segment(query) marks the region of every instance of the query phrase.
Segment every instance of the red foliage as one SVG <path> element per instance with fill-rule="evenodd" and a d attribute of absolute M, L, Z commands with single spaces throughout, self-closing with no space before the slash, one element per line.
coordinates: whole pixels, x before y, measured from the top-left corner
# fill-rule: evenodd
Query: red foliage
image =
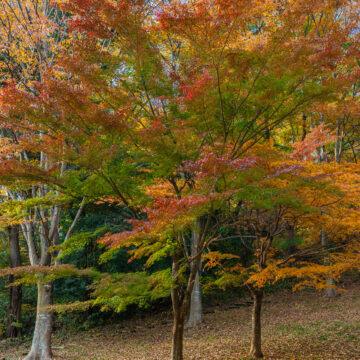
<path fill-rule="evenodd" d="M 221 176 L 230 171 L 236 170 L 237 171 L 244 171 L 256 165 L 258 160 L 255 156 L 250 156 L 246 158 L 240 159 L 233 159 L 228 155 L 222 155 L 218 156 L 212 152 L 207 152 L 209 153 L 205 153 L 203 157 L 193 162 L 187 162 L 181 170 L 196 174 L 198 178 L 209 177 L 217 177 Z"/>
<path fill-rule="evenodd" d="M 328 130 L 324 123 L 316 127 L 308 134 L 304 140 L 293 144 L 294 150 L 291 156 L 293 159 L 304 160 L 309 160 L 314 159 L 318 157 L 316 150 L 320 147 L 328 143 L 336 140 L 336 136 Z"/>

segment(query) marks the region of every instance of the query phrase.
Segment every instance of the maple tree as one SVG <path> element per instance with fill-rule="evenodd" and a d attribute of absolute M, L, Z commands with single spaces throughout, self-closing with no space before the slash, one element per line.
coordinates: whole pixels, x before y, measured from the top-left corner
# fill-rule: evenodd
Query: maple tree
<path fill-rule="evenodd" d="M 39 143 L 46 134 L 28 122 L 23 114 L 14 122 L 4 111 L 2 115 L 1 126 L 1 174 L 2 194 L 7 200 L 3 203 L 2 214 L 2 224 L 20 228 L 27 245 L 30 264 L 34 266 L 50 266 L 54 254 L 49 251 L 50 247 L 59 242 L 59 222 L 61 214 L 59 196 L 49 178 L 50 173 L 54 174 L 54 164 L 43 149 L 31 147 L 30 143 Z M 57 54 L 67 43 L 63 26 L 63 14 L 49 5 L 49 1 L 5 1 L 0 4 L 0 35 L 2 40 L 0 70 L 3 88 L 9 86 L 23 91 L 28 96 L 36 98 L 37 91 L 32 82 L 41 80 L 45 69 L 52 65 Z M 44 282 L 40 272 L 37 277 L 38 299 L 37 314 L 32 347 L 26 359 L 40 358 L 45 359 L 51 358 L 52 312 L 45 307 L 52 304 L 53 290 L 53 282 Z M 11 277 L 16 276 L 17 264 Z M 63 173 L 64 165 L 57 168 Z M 19 287 L 13 286 L 14 291 Z"/>
<path fill-rule="evenodd" d="M 249 180 L 235 194 L 232 226 L 236 229 L 237 236 L 248 250 L 253 252 L 254 263 L 246 269 L 240 263 L 235 266 L 220 266 L 218 273 L 222 276 L 216 282 L 218 286 L 225 286 L 230 283 L 246 284 L 254 297 L 252 325 L 253 329 L 250 356 L 254 358 L 264 357 L 261 348 L 261 310 L 265 285 L 278 281 L 287 277 L 293 277 L 301 280 L 294 289 L 312 286 L 319 290 L 328 289 L 328 278 L 338 279 L 343 272 L 352 269 L 342 261 L 336 262 L 337 255 L 333 254 L 326 265 L 319 265 L 317 257 L 325 252 L 320 242 L 320 237 L 312 234 L 319 234 L 322 227 L 328 229 L 327 221 L 336 222 L 346 219 L 346 213 L 352 206 L 344 193 L 339 192 L 341 182 L 346 179 L 346 172 L 332 165 L 326 168 L 308 161 L 295 162 L 268 147 L 265 156 L 258 162 L 254 172 L 250 173 Z M 357 249 L 359 245 L 358 240 L 347 242 L 337 234 L 334 240 L 336 244 L 335 248 L 347 248 L 347 256 L 351 259 L 357 258 Z M 206 266 L 212 268 L 221 265 L 222 261 L 232 259 L 231 255 L 210 252 L 205 256 L 208 260 Z M 287 234 L 289 227 L 301 234 L 302 242 L 297 244 L 298 249 L 288 252 L 283 250 L 290 246 Z M 354 236 L 357 232 L 349 228 L 344 230 L 347 235 Z M 331 175 L 333 185 L 329 184 L 326 180 Z M 338 217 L 338 209 L 341 209 L 342 217 Z M 304 145 L 304 154 L 309 150 Z M 334 184 L 340 185 L 337 189 Z"/>
<path fill-rule="evenodd" d="M 196 128 L 196 134 L 205 134 L 199 146 L 200 154 L 204 143 L 210 145 L 205 151 L 205 163 L 211 153 L 210 147 L 219 154 L 223 154 L 229 148 L 233 150 L 225 158 L 230 162 L 269 134 L 272 129 L 286 118 L 294 115 L 302 106 L 322 96 L 331 96 L 331 85 L 336 89 L 337 84 L 319 82 L 320 74 L 323 69 L 328 70 L 325 63 L 320 65 L 321 61 L 327 61 L 324 53 L 305 64 L 300 51 L 304 51 L 310 60 L 311 47 L 302 44 L 297 36 L 283 44 L 278 44 L 279 39 L 273 44 L 280 53 L 282 48 L 288 55 L 291 45 L 302 46 L 298 53 L 293 50 L 300 57 L 297 64 L 295 58 L 291 56 L 289 67 L 284 69 L 285 56 L 283 54 L 280 71 L 277 64 L 278 56 L 273 61 L 272 53 L 275 47 L 258 47 L 256 35 L 248 45 L 253 56 L 264 57 L 270 63 L 255 62 L 235 63 L 231 62 L 243 58 L 244 52 L 237 53 L 231 46 L 233 41 L 240 44 L 245 40 L 235 31 L 229 34 L 229 26 L 241 28 L 241 24 L 227 23 L 219 3 L 219 12 L 205 2 L 194 4 L 170 4 L 160 16 L 161 26 L 176 35 L 176 47 L 179 43 L 189 43 L 190 47 L 183 56 L 191 56 L 195 62 L 190 65 L 199 68 L 203 66 L 203 72 L 194 76 L 187 62 L 181 63 L 181 53 L 174 67 L 180 75 L 183 65 L 185 80 L 181 87 L 183 94 L 181 106 L 191 112 L 192 127 Z M 194 210 L 198 216 L 202 214 L 201 209 L 196 207 L 202 203 L 206 205 L 218 199 L 205 196 L 191 198 L 192 203 L 185 215 L 182 211 L 188 198 L 178 192 L 186 188 L 186 175 L 179 180 L 180 187 L 173 178 L 169 180 L 175 188 L 172 197 L 183 197 L 171 203 L 158 199 L 155 203 L 155 209 L 146 209 L 149 216 L 149 222 L 135 222 L 134 230 L 120 237 L 112 236 L 106 239 L 115 247 L 119 245 L 118 239 L 124 239 L 125 245 L 134 236 L 140 240 L 134 243 L 141 247 L 136 254 L 149 255 L 149 244 L 143 240 L 144 234 L 154 241 L 153 237 L 160 232 L 167 232 L 167 226 L 175 207 L 179 206 L 177 217 L 178 222 L 172 224 L 170 236 L 173 240 L 178 239 L 180 230 L 191 226 L 197 218 L 193 215 L 189 217 Z M 179 294 L 173 294 L 175 318 L 173 352 L 173 358 L 182 358 L 181 345 L 182 324 L 188 304 L 188 299 L 185 292 L 184 300 L 179 307 Z M 149 130 L 152 141 L 156 135 L 162 139 L 170 127 L 167 122 L 161 127 L 158 121 Z M 217 174 L 221 173 L 217 163 L 223 161 L 223 157 L 214 155 L 213 161 L 208 163 L 210 170 Z M 239 109 L 230 102 L 234 100 L 233 95 L 240 84 Z M 315 60 L 319 71 L 310 83 L 307 71 L 313 72 Z M 245 76 L 260 64 L 263 66 L 255 78 Z M 174 279 L 179 271 L 179 259 L 173 258 Z M 304 35 L 308 41 L 318 42 L 311 32 Z M 300 15 L 292 8 L 287 14 L 289 22 L 295 14 Z M 203 239 L 198 247 L 201 252 L 208 240 Z M 309 9 L 304 9 L 299 6 L 296 11 L 303 11 L 310 17 Z M 337 39 L 338 49 L 343 46 L 343 39 Z M 270 69 L 276 73 L 276 79 L 269 76 Z M 232 16 L 239 9 L 234 5 Z M 226 200 L 226 193 L 221 193 L 221 198 Z M 195 277 L 191 273 L 189 280 L 193 282 Z M 194 173 L 186 168 L 184 174 Z M 256 95 L 250 95 L 254 86 Z M 249 19 L 239 18 L 248 24 Z M 302 90 L 291 96 L 301 86 Z M 212 29 L 212 18 L 216 30 Z M 281 85 L 281 74 L 285 78 Z M 177 242 L 180 250 L 181 238 Z M 165 196 L 171 196 L 168 189 Z M 236 116 L 245 120 L 237 121 Z M 199 263 L 194 262 L 195 270 Z M 275 38 L 276 26 L 274 33 L 270 32 Z M 267 89 L 266 95 L 261 91 Z M 153 156 L 158 155 L 155 149 Z M 198 183 L 193 179 L 197 188 Z M 159 242 L 160 235 L 155 241 Z M 317 11 L 316 7 L 310 11 Z"/>

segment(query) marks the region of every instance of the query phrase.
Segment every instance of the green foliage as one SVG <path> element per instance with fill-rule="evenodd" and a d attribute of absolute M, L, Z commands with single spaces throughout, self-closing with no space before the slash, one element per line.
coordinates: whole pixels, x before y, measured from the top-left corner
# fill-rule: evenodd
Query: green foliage
<path fill-rule="evenodd" d="M 73 253 L 74 251 L 82 249 L 86 246 L 92 243 L 102 235 L 103 235 L 108 228 L 105 226 L 99 229 L 98 229 L 93 232 L 82 232 L 74 235 L 64 242 L 57 248 L 61 251 L 57 259 L 60 260 L 69 255 Z"/>
<path fill-rule="evenodd" d="M 112 309 L 118 312 L 124 311 L 130 304 L 136 304 L 140 309 L 148 306 L 150 302 L 169 295 L 170 293 L 171 279 L 170 272 L 169 269 L 149 275 L 145 273 L 119 274 L 115 274 L 104 277 L 99 281 L 90 286 L 93 291 L 92 296 L 96 298 L 93 304 L 96 305 L 100 305 L 102 311 Z"/>
<path fill-rule="evenodd" d="M 112 310 L 116 312 L 120 312 L 124 311 L 131 305 L 135 305 L 140 308 L 147 308 L 151 302 L 169 295 L 171 286 L 171 277 L 169 269 L 149 274 L 143 272 L 122 274 L 101 274 L 103 276 L 87 287 L 91 292 L 90 296 L 94 299 L 82 302 L 78 300 L 69 304 L 56 305 L 52 308 L 59 313 L 70 311 L 79 310 L 83 311 L 87 310 L 91 307 L 100 307 L 100 311 L 105 311 Z"/>

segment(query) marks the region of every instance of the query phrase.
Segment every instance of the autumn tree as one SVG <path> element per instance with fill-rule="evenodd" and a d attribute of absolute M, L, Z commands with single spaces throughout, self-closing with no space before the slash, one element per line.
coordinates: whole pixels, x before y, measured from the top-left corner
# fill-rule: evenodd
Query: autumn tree
<path fill-rule="evenodd" d="M 227 199 L 223 197 L 224 204 L 220 207 L 222 216 L 226 215 L 232 220 L 227 222 L 232 228 L 234 233 L 230 238 L 236 238 L 253 256 L 253 263 L 246 268 L 233 254 L 222 254 L 217 251 L 209 251 L 205 256 L 207 268 L 215 268 L 220 278 L 215 282 L 217 286 L 224 287 L 228 284 L 247 285 L 254 299 L 252 322 L 252 337 L 250 355 L 253 359 L 263 357 L 261 346 L 261 311 L 265 285 L 289 277 L 294 278 L 300 281 L 295 287 L 312 286 L 321 291 L 333 286 L 327 282 L 329 278 L 338 279 L 344 271 L 357 268 L 354 262 L 359 244 L 356 239 L 357 229 L 348 227 L 341 230 L 343 236 L 334 242 L 334 249 L 337 254 L 333 254 L 325 266 L 321 262 L 324 252 L 319 235 L 321 228 L 328 229 L 342 219 L 348 223 L 358 210 L 358 206 L 353 203 L 354 194 L 347 194 L 346 189 L 351 181 L 356 182 L 357 175 L 351 175 L 347 167 L 341 168 L 334 164 L 313 163 L 312 159 L 304 160 L 305 154 L 312 154 L 318 145 L 331 141 L 331 136 L 316 132 L 303 143 L 299 144 L 292 156 L 274 149 L 270 144 L 253 147 L 250 153 L 256 165 L 243 169 L 230 168 L 226 169 L 217 167 L 215 172 L 204 172 L 204 168 L 197 167 L 198 188 L 204 189 L 216 186 L 221 193 L 231 194 Z M 298 233 L 303 242 L 298 244 L 298 249 L 289 254 L 285 249 L 288 244 L 287 232 L 290 225 Z M 211 244 L 220 241 L 227 241 L 226 237 L 218 235 L 207 242 L 211 250 Z M 339 249 L 343 250 L 348 255 L 340 255 Z"/>
<path fill-rule="evenodd" d="M 135 220 L 133 233 L 124 235 L 128 241 L 143 228 L 149 231 L 150 243 L 136 242 L 140 249 L 137 254 L 149 255 L 152 262 L 159 250 L 172 257 L 174 289 L 172 294 L 175 314 L 173 358 L 181 360 L 183 324 L 195 275 L 191 270 L 184 296 L 180 292 L 180 270 L 186 256 L 182 232 L 191 227 L 202 213 L 206 221 L 203 230 L 199 229 L 202 239 L 198 245 L 199 253 L 190 259 L 196 272 L 201 252 L 209 239 L 206 224 L 211 217 L 211 210 L 197 210 L 197 216 L 192 212 L 202 203 L 209 207 L 216 199 L 201 197 L 190 198 L 191 191 L 198 191 L 195 173 L 183 167 L 186 161 L 195 162 L 201 159 L 214 170 L 222 160 L 228 163 L 246 155 L 247 150 L 260 141 L 285 120 L 298 114 L 315 101 L 324 101 L 333 95 L 337 85 L 328 79 L 330 56 L 334 64 L 342 62 L 344 37 L 339 37 L 336 23 L 320 46 L 315 30 L 308 30 L 302 38 L 297 31 L 310 21 L 314 13 L 338 11 L 340 4 L 326 3 L 315 3 L 309 8 L 298 2 L 287 8 L 275 3 L 223 2 L 207 2 L 159 4 L 157 9 L 152 2 L 93 2 L 67 1 L 64 5 L 67 10 L 75 14 L 71 25 L 89 36 L 100 39 L 102 44 L 107 44 L 115 73 L 110 89 L 120 88 L 124 96 L 123 103 L 137 104 L 127 114 L 127 124 L 131 124 L 131 137 L 127 143 L 135 147 L 137 155 L 147 164 L 146 170 L 162 188 L 162 192 L 148 187 L 155 209 L 146 207 L 150 224 Z M 169 213 L 180 211 L 178 207 L 188 209 L 192 214 L 186 222 L 182 210 L 177 217 L 183 221 L 174 223 L 170 233 L 165 230 L 162 217 L 169 218 Z M 161 243 L 162 235 L 158 235 L 158 246 L 152 234 L 162 228 L 173 245 L 167 254 Z M 103 45 L 97 59 L 91 57 L 92 64 L 106 63 Z M 114 247 L 119 246 L 115 235 L 105 240 Z M 114 100 L 106 104 L 116 111 L 119 107 Z M 350 26 L 340 33 L 345 37 L 352 33 Z M 334 51 L 326 52 L 324 43 L 329 44 Z M 82 83 L 90 82 L 82 76 Z"/>
<path fill-rule="evenodd" d="M 51 264 L 52 254 L 48 253 L 51 245 L 58 243 L 59 239 L 59 228 L 60 210 L 59 205 L 55 203 L 49 207 L 48 202 L 53 193 L 51 185 L 45 181 L 49 170 L 53 165 L 47 155 L 42 151 L 36 152 L 36 149 L 26 145 L 31 141 L 41 141 L 45 133 L 29 124 L 24 116 L 20 115 L 23 121 L 20 125 L 18 118 L 14 123 L 6 114 L 5 106 L 2 113 L 2 147 L 1 181 L 3 188 L 6 187 L 7 199 L 2 210 L 3 219 L 8 219 L 11 225 L 20 228 L 27 244 L 30 264 L 34 266 L 47 266 Z M 44 70 L 53 64 L 54 59 L 64 42 L 63 14 L 51 6 L 48 1 L 35 1 L 8 1 L 2 2 L 0 10 L 0 36 L 2 41 L 0 69 L 3 87 L 9 86 L 23 91 L 29 96 L 37 97 L 37 92 L 32 82 L 41 80 Z M 38 289 L 38 300 L 37 315 L 32 348 L 26 359 L 40 358 L 45 359 L 51 358 L 51 349 L 50 340 L 52 328 L 52 313 L 45 307 L 52 304 L 52 283 L 44 284 L 39 276 Z"/>

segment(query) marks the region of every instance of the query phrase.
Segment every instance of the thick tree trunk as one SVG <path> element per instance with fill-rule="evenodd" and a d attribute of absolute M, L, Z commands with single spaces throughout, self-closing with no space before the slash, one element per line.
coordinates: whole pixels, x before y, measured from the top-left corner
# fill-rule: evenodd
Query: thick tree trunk
<path fill-rule="evenodd" d="M 38 292 L 37 311 L 35 328 L 33 336 L 32 346 L 30 352 L 23 360 L 48 360 L 52 359 L 51 342 L 52 327 L 53 317 L 52 312 L 47 309 L 48 306 L 52 305 L 53 301 L 53 284 L 44 284 L 39 281 L 38 284 Z"/>
<path fill-rule="evenodd" d="M 191 295 L 190 307 L 188 316 L 188 320 L 186 324 L 186 328 L 193 328 L 197 326 L 203 322 L 202 298 L 202 293 L 200 281 L 201 267 L 201 261 L 200 263 L 196 275 L 193 289 Z M 197 230 L 193 230 L 191 242 L 191 257 L 195 256 L 197 253 L 197 249 L 199 241 L 199 234 Z"/>
<path fill-rule="evenodd" d="M 339 296 L 339 294 L 337 290 L 335 288 L 331 287 L 327 287 L 325 291 L 325 292 L 324 296 L 328 298 L 333 298 Z M 336 285 L 334 279 L 331 278 L 326 280 L 329 285 L 334 286 Z"/>
<path fill-rule="evenodd" d="M 20 326 L 14 326 L 14 323 L 20 323 L 21 319 L 22 292 L 22 285 L 18 285 L 16 286 L 10 286 L 9 292 L 10 297 L 10 301 L 8 309 L 8 325 L 7 329 L 6 336 L 10 338 L 14 338 L 18 336 L 20 332 Z M 18 226 L 13 226 L 8 228 L 9 236 L 10 264 L 12 268 L 21 266 L 21 257 L 19 245 L 19 230 Z M 12 274 L 9 278 L 9 284 L 13 283 L 16 279 Z"/>
<path fill-rule="evenodd" d="M 251 290 L 254 300 L 252 316 L 252 333 L 251 346 L 249 356 L 254 359 L 258 359 L 263 358 L 263 354 L 261 348 L 261 314 L 263 295 L 263 289 L 257 289 L 253 288 Z"/>
<path fill-rule="evenodd" d="M 188 320 L 186 324 L 186 328 L 192 328 L 196 327 L 203 322 L 202 298 L 201 283 L 200 285 L 199 275 L 200 271 L 199 271 L 196 276 L 193 290 L 192 292 L 190 305 L 189 314 Z"/>
<path fill-rule="evenodd" d="M 18 325 L 21 321 L 21 316 L 22 294 L 22 288 L 21 284 L 16 286 L 11 286 L 9 291 L 10 295 L 10 301 L 8 309 L 8 324 L 6 333 L 6 337 L 11 338 L 15 338 L 20 335 L 20 328 Z M 9 276 L 9 282 L 12 283 L 17 279 L 13 276 Z"/>

